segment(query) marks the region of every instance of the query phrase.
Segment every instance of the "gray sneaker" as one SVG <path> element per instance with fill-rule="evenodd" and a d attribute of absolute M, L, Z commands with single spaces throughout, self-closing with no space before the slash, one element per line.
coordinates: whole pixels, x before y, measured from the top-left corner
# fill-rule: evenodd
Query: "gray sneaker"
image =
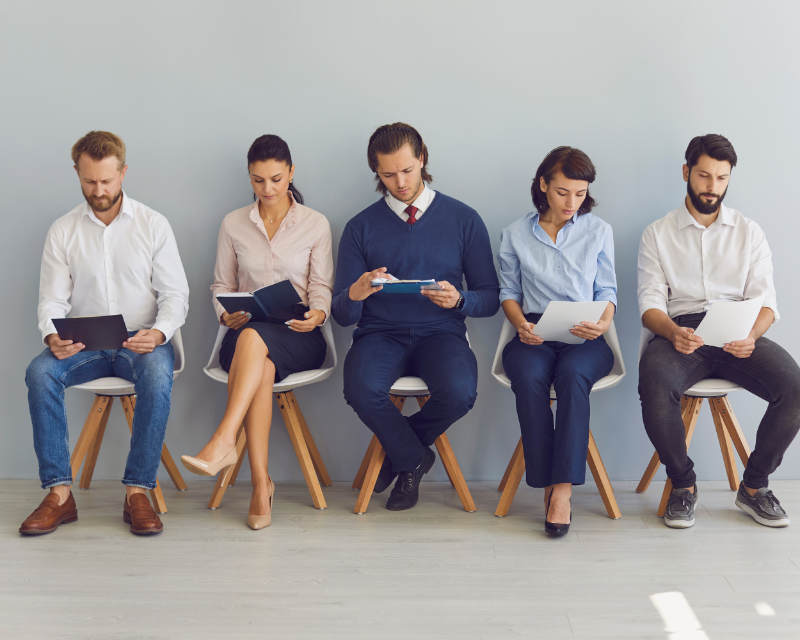
<path fill-rule="evenodd" d="M 736 498 L 735 505 L 751 516 L 760 524 L 770 527 L 787 527 L 790 523 L 789 518 L 777 499 L 769 489 L 760 487 L 752 497 L 741 482 Z"/>
<path fill-rule="evenodd" d="M 694 507 L 697 501 L 698 495 L 698 490 L 695 484 L 693 493 L 687 488 L 673 490 L 669 498 L 664 517 L 664 522 L 666 526 L 673 528 L 688 528 L 693 526 L 695 522 Z"/>

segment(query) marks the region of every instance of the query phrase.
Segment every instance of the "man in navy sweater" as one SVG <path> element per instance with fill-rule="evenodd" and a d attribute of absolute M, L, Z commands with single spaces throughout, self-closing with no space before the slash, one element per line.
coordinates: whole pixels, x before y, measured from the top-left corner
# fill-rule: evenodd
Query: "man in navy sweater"
<path fill-rule="evenodd" d="M 377 190 L 386 196 L 348 221 L 340 242 L 331 314 L 342 327 L 358 323 L 344 366 L 344 394 L 347 402 L 379 440 L 387 454 L 374 489 L 380 493 L 398 478 L 387 504 L 389 510 L 411 509 L 418 501 L 420 481 L 436 459 L 431 447 L 436 438 L 473 407 L 477 394 L 477 363 L 466 339 L 465 317 L 492 317 L 499 309 L 499 286 L 486 227 L 477 212 L 462 203 L 426 186 L 432 179 L 426 168 L 429 153 L 416 129 L 402 122 L 378 127 L 368 143 L 368 164 L 376 176 Z M 426 382 L 432 397 L 420 411 L 407 419 L 389 400 L 389 390 L 399 377 L 416 375 Z M 384 277 L 402 279 L 436 279 L 442 290 L 422 290 L 418 293 L 392 294 L 370 285 L 373 279 Z"/>

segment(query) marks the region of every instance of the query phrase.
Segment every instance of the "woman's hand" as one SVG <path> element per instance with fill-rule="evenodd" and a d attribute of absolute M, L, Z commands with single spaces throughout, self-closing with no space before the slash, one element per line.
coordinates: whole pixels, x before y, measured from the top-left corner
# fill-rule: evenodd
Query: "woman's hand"
<path fill-rule="evenodd" d="M 251 314 L 241 311 L 231 314 L 224 312 L 220 317 L 220 324 L 224 325 L 235 330 L 242 328 L 251 318 Z"/>
<path fill-rule="evenodd" d="M 610 321 L 602 318 L 596 323 L 588 322 L 583 322 L 569 331 L 575 336 L 589 340 L 593 340 L 605 334 L 608 330 L 610 326 Z"/>
<path fill-rule="evenodd" d="M 533 331 L 535 324 L 526 321 L 518 323 L 517 329 L 521 342 L 528 345 L 539 345 L 545 341 L 534 334 Z"/>
<path fill-rule="evenodd" d="M 307 320 L 290 320 L 286 322 L 290 329 L 297 332 L 309 332 L 324 322 L 327 316 L 323 310 L 313 309 L 305 313 L 304 316 Z"/>

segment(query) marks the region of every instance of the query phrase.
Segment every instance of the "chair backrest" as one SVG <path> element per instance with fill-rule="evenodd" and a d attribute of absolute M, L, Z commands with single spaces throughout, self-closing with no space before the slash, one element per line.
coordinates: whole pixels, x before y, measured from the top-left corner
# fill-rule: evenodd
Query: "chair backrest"
<path fill-rule="evenodd" d="M 645 327 L 643 325 L 641 328 L 638 355 L 637 362 L 639 362 L 645 350 L 649 344 L 651 340 L 655 337 L 655 334 Z"/>
<path fill-rule="evenodd" d="M 173 377 L 176 378 L 180 373 L 184 371 L 185 365 L 185 355 L 184 346 L 182 340 L 181 330 L 179 327 L 175 332 L 170 342 L 172 344 L 175 356 Z"/>
<path fill-rule="evenodd" d="M 516 330 L 507 318 L 504 321 L 492 367 L 492 375 L 505 386 L 507 386 L 507 377 L 503 368 L 502 355 L 504 349 L 507 343 L 511 341 L 517 334 Z M 611 350 L 614 356 L 614 364 L 611 371 L 607 377 L 616 376 L 620 381 L 626 374 L 626 370 L 614 322 L 612 319 L 611 325 L 605 335 L 605 339 Z"/>

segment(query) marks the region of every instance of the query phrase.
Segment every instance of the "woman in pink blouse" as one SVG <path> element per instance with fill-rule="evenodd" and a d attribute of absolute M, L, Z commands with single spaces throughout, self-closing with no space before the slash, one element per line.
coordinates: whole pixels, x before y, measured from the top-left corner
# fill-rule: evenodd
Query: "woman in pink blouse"
<path fill-rule="evenodd" d="M 228 373 L 228 399 L 225 414 L 212 438 L 196 457 L 182 456 L 183 464 L 194 473 L 213 476 L 237 462 L 235 443 L 238 428 L 244 421 L 253 488 L 247 523 L 254 530 L 270 525 L 274 484 L 268 474 L 268 441 L 272 415 L 272 385 L 292 373 L 321 367 L 326 354 L 326 343 L 319 328 L 330 315 L 333 269 L 330 225 L 323 215 L 304 206 L 302 196 L 292 183 L 295 168 L 287 144 L 276 135 L 264 135 L 255 140 L 248 153 L 248 169 L 256 203 L 229 213 L 221 224 L 212 290 L 214 307 L 221 324 L 228 327 L 220 351 L 220 364 Z M 295 288 L 303 303 L 272 314 L 266 322 L 251 321 L 250 315 L 243 312 L 229 315 L 216 299 L 217 294 L 225 292 L 249 292 L 288 279 Z"/>

